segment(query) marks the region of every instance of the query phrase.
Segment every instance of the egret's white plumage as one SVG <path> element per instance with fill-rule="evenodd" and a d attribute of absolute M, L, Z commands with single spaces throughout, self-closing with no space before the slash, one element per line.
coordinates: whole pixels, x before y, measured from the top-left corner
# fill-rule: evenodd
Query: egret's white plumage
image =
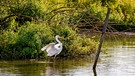
<path fill-rule="evenodd" d="M 55 55 L 55 56 L 59 54 L 62 50 L 63 46 L 62 48 L 62 43 L 58 40 L 59 36 L 60 35 L 56 35 L 55 37 L 57 42 L 59 42 L 57 44 L 53 43 L 50 43 L 42 48 L 41 50 L 43 51 L 46 50 L 47 54 L 48 52 L 47 56 L 51 56 Z"/>

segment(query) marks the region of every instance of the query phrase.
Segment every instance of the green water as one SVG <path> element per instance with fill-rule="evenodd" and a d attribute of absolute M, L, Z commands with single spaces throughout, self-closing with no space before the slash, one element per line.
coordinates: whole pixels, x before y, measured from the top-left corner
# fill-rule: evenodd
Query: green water
<path fill-rule="evenodd" d="M 1 60 L 0 63 L 0 76 L 91 76 L 95 75 L 93 73 L 92 66 L 94 61 L 94 57 L 90 56 L 92 57 L 79 58 L 71 59 L 61 58 L 56 58 L 56 59 L 49 62 L 47 62 L 44 60 L 27 60 L 13 61 L 9 61 Z M 104 41 L 102 52 L 100 55 L 100 57 L 99 61 L 97 65 L 97 76 L 135 76 L 135 42 L 134 38 L 130 37 L 122 38 L 118 38 L 118 37 L 114 40 L 112 40 Z"/>
<path fill-rule="evenodd" d="M 78 69 L 78 71 L 80 67 L 80 69 L 87 66 L 87 67 L 91 67 L 88 65 L 93 62 L 90 58 L 77 58 L 75 59 L 54 59 L 56 60 L 49 62 L 44 61 L 46 60 L 38 60 L 40 61 L 35 60 L 31 61 L 27 60 L 19 61 L 0 61 L 0 76 L 5 75 L 10 76 L 8 75 L 13 75 L 17 76 L 15 75 L 19 76 L 17 75 L 24 76 L 52 76 L 59 75 L 57 76 L 61 75 L 59 76 L 64 75 L 69 75 L 73 73 L 69 73 L 75 71 L 75 69 Z"/>

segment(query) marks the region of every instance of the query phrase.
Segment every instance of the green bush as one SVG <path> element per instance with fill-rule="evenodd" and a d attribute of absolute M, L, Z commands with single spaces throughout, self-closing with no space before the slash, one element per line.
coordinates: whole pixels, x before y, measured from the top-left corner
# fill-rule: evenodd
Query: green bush
<path fill-rule="evenodd" d="M 84 54 L 89 54 L 93 53 L 96 49 L 96 45 L 97 43 L 93 40 L 89 38 L 83 37 L 83 38 L 76 34 L 76 32 L 74 31 L 69 27 L 65 25 L 66 26 L 55 25 L 57 26 L 50 26 L 43 24 L 38 24 L 31 22 L 32 23 L 29 22 L 25 23 L 25 26 L 20 27 L 17 32 L 11 31 L 13 30 L 8 30 L 4 32 L 4 33 L 0 35 L 0 43 L 1 41 L 0 48 L 0 58 L 15 59 L 21 59 L 38 58 L 42 58 L 46 56 L 46 52 L 41 52 L 41 48 L 47 44 L 51 42 L 56 42 L 55 37 L 55 35 L 59 35 L 64 37 L 64 39 L 61 39 L 61 41 L 63 44 L 63 50 L 60 54 L 59 56 L 68 56 L 73 57 L 78 56 Z"/>
<path fill-rule="evenodd" d="M 21 27 L 19 33 L 18 33 L 19 35 L 17 41 L 17 43 L 16 43 L 18 47 L 16 50 L 20 51 L 21 58 L 23 56 L 27 57 L 27 56 L 31 58 L 37 58 L 38 56 L 41 52 L 41 50 L 40 50 L 43 42 L 44 44 L 47 43 L 52 40 L 52 35 L 51 37 L 52 33 L 51 30 L 48 26 L 41 24 L 28 23 L 25 25 L 29 25 L 25 27 Z M 43 40 L 45 41 L 42 41 Z"/>
<path fill-rule="evenodd" d="M 75 31 L 74 31 L 69 27 L 65 25 L 65 26 L 56 25 L 54 30 L 54 27 L 53 29 L 54 33 L 64 37 L 64 40 L 61 40 L 63 44 L 63 50 L 60 54 L 60 56 L 66 56 L 73 57 L 81 55 L 90 55 L 88 54 L 94 53 L 97 48 L 97 43 L 93 40 L 89 38 L 84 37 L 86 36 L 82 37 L 79 35 L 77 35 Z"/>
<path fill-rule="evenodd" d="M 41 54 L 41 49 L 40 51 L 42 44 L 46 44 L 50 42 L 51 40 L 52 42 L 52 38 L 53 38 L 51 30 L 47 25 L 39 24 L 29 23 L 29 22 L 25 24 L 27 26 L 20 27 L 17 32 L 11 31 L 13 30 L 9 31 L 10 30 L 3 32 L 5 33 L 0 36 L 0 41 L 2 44 L 0 46 L 1 53 L 0 56 L 2 58 L 4 57 L 5 58 L 21 59 L 24 58 L 22 59 L 27 58 L 35 58 L 39 57 L 40 52 Z"/>
<path fill-rule="evenodd" d="M 35 4 L 40 2 L 38 0 L 36 3 L 33 1 L 23 1 L 25 2 L 21 2 L 15 5 L 11 6 L 9 10 L 9 14 L 14 15 L 16 15 L 16 21 L 20 23 L 21 24 L 25 23 L 27 21 L 32 21 L 34 18 L 34 20 L 38 20 L 38 18 L 43 18 L 43 11 L 40 5 L 41 4 Z"/>

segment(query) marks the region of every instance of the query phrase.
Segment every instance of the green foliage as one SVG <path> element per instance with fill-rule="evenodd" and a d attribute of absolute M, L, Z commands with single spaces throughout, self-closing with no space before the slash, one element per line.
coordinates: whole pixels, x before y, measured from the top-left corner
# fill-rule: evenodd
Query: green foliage
<path fill-rule="evenodd" d="M 38 5 L 39 4 L 35 4 L 40 2 L 38 1 L 35 3 L 34 1 L 26 1 L 22 2 L 22 0 L 19 4 L 19 2 L 15 5 L 11 6 L 9 10 L 9 14 L 14 15 L 16 15 L 16 21 L 20 23 L 21 24 L 25 23 L 27 21 L 32 21 L 32 19 L 38 20 L 36 19 L 41 18 L 43 17 L 43 10 L 41 8 L 40 4 Z"/>
<path fill-rule="evenodd" d="M 40 49 L 47 44 L 51 42 L 56 42 L 54 36 L 58 34 L 59 35 L 64 37 L 64 39 L 61 39 L 61 41 L 63 44 L 63 50 L 60 56 L 68 56 L 73 57 L 78 56 L 84 54 L 89 54 L 93 53 L 96 49 L 96 45 L 97 43 L 95 41 L 85 37 L 82 38 L 75 33 L 77 32 L 74 31 L 69 27 L 65 25 L 65 26 L 58 25 L 54 26 L 50 26 L 43 24 L 38 24 L 31 22 L 32 23 L 28 22 L 24 24 L 26 26 L 19 27 L 17 31 L 15 32 L 12 30 L 8 30 L 4 32 L 4 33 L 0 35 L 0 43 L 1 41 L 0 50 L 0 58 L 4 58 L 11 59 L 9 58 L 16 59 L 20 59 L 37 58 L 41 58 L 45 57 L 46 53 L 45 55 L 46 52 L 41 52 L 41 50 Z"/>
<path fill-rule="evenodd" d="M 63 44 L 63 49 L 62 53 L 59 54 L 62 56 L 66 56 L 73 57 L 83 55 L 88 55 L 92 53 L 94 53 L 97 48 L 97 42 L 96 42 L 93 40 L 89 38 L 84 37 L 86 36 L 82 37 L 76 34 L 76 32 L 74 31 L 69 27 L 65 25 L 65 26 L 56 25 L 56 26 L 53 26 L 53 28 L 54 33 L 64 37 L 64 39 L 61 39 L 61 40 Z M 55 30 L 54 28 L 55 27 Z"/>
<path fill-rule="evenodd" d="M 0 41 L 1 43 L 0 48 L 1 52 L 0 57 L 3 58 L 3 57 L 6 58 L 20 59 L 23 58 L 35 58 L 39 57 L 39 55 L 41 52 L 41 46 L 44 46 L 41 44 L 45 44 L 50 42 L 51 40 L 52 42 L 52 33 L 49 27 L 45 25 L 41 24 L 38 24 L 30 23 L 29 22 L 25 24 L 27 26 L 20 27 L 17 32 L 15 32 L 11 30 L 5 31 L 4 34 L 0 35 Z"/>
<path fill-rule="evenodd" d="M 118 3 L 118 0 L 101 0 L 102 5 L 104 6 L 113 7 L 117 7 Z"/>
<path fill-rule="evenodd" d="M 135 8 L 134 3 L 135 5 L 135 1 L 131 0 L 130 1 L 128 0 L 59 0 L 55 1 L 49 0 L 28 0 L 10 1 L 8 2 L 4 0 L 2 0 L 2 4 L 1 9 L 0 9 L 2 14 L 0 15 L 2 15 L 0 19 L 3 19 L 3 17 L 9 14 L 16 14 L 15 18 L 17 22 L 21 23 L 22 24 L 26 22 L 27 21 L 48 21 L 46 22 L 50 25 L 51 22 L 56 22 L 52 25 L 55 25 L 60 23 L 63 25 L 69 24 L 71 23 L 76 24 L 78 20 L 75 19 L 80 19 L 80 17 L 82 17 L 87 12 L 91 15 L 96 17 L 103 21 L 105 19 L 107 8 L 106 6 L 108 6 L 112 8 L 111 14 L 109 19 L 110 19 L 109 21 L 117 23 L 122 23 L 126 25 L 134 25 L 135 23 L 135 15 L 134 17 Z M 1 25 L 5 27 L 9 25 Z M 3 11 L 5 14 L 2 13 Z M 7 4 L 8 6 L 8 7 L 6 6 Z M 82 12 L 85 11 L 87 11 L 86 12 Z M 8 8 L 8 12 L 7 10 Z M 79 18 L 78 16 L 79 14 Z"/>
<path fill-rule="evenodd" d="M 11 49 L 16 42 L 17 37 L 17 33 L 15 33 L 12 31 L 5 31 L 4 34 L 0 35 L 0 51 L 1 49 L 0 54 L 0 58 L 14 58 L 10 56 L 13 56 L 14 49 L 13 48 L 11 52 Z"/>
<path fill-rule="evenodd" d="M 68 27 L 68 24 L 72 24 L 75 25 L 79 24 L 79 21 L 83 23 L 91 22 L 95 22 L 99 20 L 103 21 L 105 18 L 107 9 L 106 5 L 112 8 L 110 19 L 109 21 L 114 22 L 127 24 L 127 26 L 123 27 L 119 27 L 115 26 L 120 30 L 129 28 L 128 24 L 135 24 L 135 18 L 134 14 L 135 10 L 134 1 L 122 0 L 123 1 L 113 0 L 55 0 L 57 1 L 49 0 L 28 0 L 10 1 L 2 0 L 0 7 L 0 58 L 16 59 L 35 58 L 43 58 L 46 56 L 46 52 L 41 52 L 41 48 L 47 44 L 51 42 L 55 42 L 55 35 L 59 35 L 64 37 L 65 38 L 60 40 L 63 44 L 63 50 L 60 54 L 60 56 L 71 56 L 71 57 L 89 54 L 94 53 L 97 48 L 97 44 L 93 39 L 78 35 L 72 28 Z"/>
<path fill-rule="evenodd" d="M 19 51 L 21 52 L 19 52 L 21 57 L 23 57 L 21 56 L 27 57 L 27 56 L 31 58 L 37 58 L 38 56 L 41 52 L 41 50 L 40 50 L 42 45 L 42 41 L 40 40 L 46 39 L 43 43 L 45 42 L 46 44 L 49 40 L 50 42 L 52 38 L 51 37 L 52 33 L 50 32 L 50 28 L 45 25 L 41 24 L 27 23 L 26 25 L 28 26 L 24 27 L 21 27 L 19 33 L 18 33 L 19 35 L 17 41 L 16 46 L 19 46 L 15 49 Z M 46 32 L 47 31 L 49 32 Z"/>

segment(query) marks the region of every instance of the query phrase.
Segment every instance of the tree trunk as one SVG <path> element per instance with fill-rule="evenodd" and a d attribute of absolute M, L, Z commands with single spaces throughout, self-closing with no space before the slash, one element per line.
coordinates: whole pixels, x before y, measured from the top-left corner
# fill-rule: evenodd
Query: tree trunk
<path fill-rule="evenodd" d="M 100 53 L 100 52 L 102 45 L 104 37 L 104 35 L 106 31 L 108 23 L 108 20 L 110 12 L 110 8 L 109 7 L 106 15 L 106 17 L 105 22 L 103 27 L 102 34 L 100 39 L 100 43 L 95 57 L 95 61 L 93 66 L 93 70 L 97 69 L 96 68 L 97 63 Z"/>

